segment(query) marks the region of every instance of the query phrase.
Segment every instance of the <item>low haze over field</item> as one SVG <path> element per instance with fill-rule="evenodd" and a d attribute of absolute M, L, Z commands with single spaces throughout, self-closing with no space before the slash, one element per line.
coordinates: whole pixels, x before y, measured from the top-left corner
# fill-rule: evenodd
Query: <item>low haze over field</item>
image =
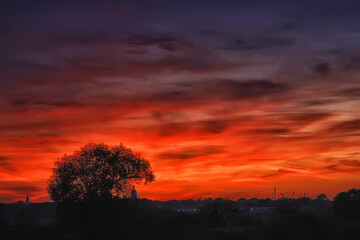
<path fill-rule="evenodd" d="M 9 1 L 0 7 L 0 203 L 24 199 L 28 192 L 33 201 L 49 201 L 46 186 L 55 160 L 89 142 L 113 144 L 122 143 L 150 160 L 157 181 L 145 186 L 137 186 L 139 197 L 164 200 L 171 199 L 222 197 L 233 198 L 270 197 L 274 187 L 284 194 L 295 191 L 295 196 L 306 194 L 312 197 L 324 192 L 331 198 L 337 193 L 360 185 L 360 18 L 358 1 L 293 1 L 277 0 L 227 1 L 88 1 L 82 3 L 41 1 Z"/>

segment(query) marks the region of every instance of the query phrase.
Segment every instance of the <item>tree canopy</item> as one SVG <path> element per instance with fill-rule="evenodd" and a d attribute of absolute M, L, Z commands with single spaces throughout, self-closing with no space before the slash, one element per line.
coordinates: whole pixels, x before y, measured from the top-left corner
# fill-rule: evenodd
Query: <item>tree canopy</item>
<path fill-rule="evenodd" d="M 337 194 L 334 198 L 333 204 L 333 208 L 336 215 L 341 218 L 348 220 L 360 220 L 360 189 L 354 189 L 351 189 L 346 192 L 342 192 Z"/>
<path fill-rule="evenodd" d="M 143 158 L 141 154 L 134 152 L 122 144 L 114 146 L 110 146 L 103 143 L 98 144 L 94 143 L 89 143 L 75 151 L 70 155 L 65 154 L 62 158 L 56 161 L 53 169 L 53 173 L 48 184 L 48 191 L 52 200 L 60 202 L 65 200 L 76 201 L 81 201 L 89 199 L 111 198 L 121 193 L 127 192 L 130 188 L 132 184 L 144 182 L 149 183 L 156 179 L 151 168 L 149 161 Z"/>
<path fill-rule="evenodd" d="M 326 194 L 319 194 L 316 199 L 319 200 L 323 201 L 328 200 L 328 198 Z"/>

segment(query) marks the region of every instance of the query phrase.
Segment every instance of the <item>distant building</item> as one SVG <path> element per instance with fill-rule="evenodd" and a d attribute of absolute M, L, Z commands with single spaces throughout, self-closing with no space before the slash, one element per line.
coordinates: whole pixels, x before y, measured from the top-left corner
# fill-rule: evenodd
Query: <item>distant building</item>
<path fill-rule="evenodd" d="M 195 213 L 199 212 L 199 209 L 195 208 L 179 208 L 178 207 L 177 212 L 190 213 Z"/>
<path fill-rule="evenodd" d="M 27 193 L 26 202 L 25 202 L 27 206 L 29 203 L 29 197 Z"/>
<path fill-rule="evenodd" d="M 137 199 L 137 191 L 135 190 L 135 186 L 133 186 L 133 188 L 131 192 L 131 199 Z"/>
<path fill-rule="evenodd" d="M 274 210 L 274 208 L 272 207 L 251 207 L 249 210 L 249 215 L 262 216 L 268 215 L 272 213 Z"/>

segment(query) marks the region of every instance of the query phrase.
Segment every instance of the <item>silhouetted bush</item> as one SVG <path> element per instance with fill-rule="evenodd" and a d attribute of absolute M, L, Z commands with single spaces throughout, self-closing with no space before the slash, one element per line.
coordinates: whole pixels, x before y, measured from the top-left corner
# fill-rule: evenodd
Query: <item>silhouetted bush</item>
<path fill-rule="evenodd" d="M 346 192 L 342 192 L 336 195 L 333 202 L 333 209 L 336 216 L 342 219 L 347 220 L 360 221 L 360 189 L 352 189 Z"/>

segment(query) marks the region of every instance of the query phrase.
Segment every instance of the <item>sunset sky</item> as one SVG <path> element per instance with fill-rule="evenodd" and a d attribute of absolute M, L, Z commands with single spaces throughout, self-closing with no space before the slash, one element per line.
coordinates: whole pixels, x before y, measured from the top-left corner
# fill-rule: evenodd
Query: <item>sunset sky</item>
<path fill-rule="evenodd" d="M 270 198 L 274 187 L 289 197 L 294 190 L 296 198 L 305 193 L 312 198 L 323 192 L 331 198 L 338 192 L 360 187 L 360 0 L 335 1 L 244 0 L 200 1 L 115 1 L 53 1 L 6 1 L 0 8 L 0 202 L 10 202 L 25 199 L 27 192 L 33 202 L 50 201 L 46 186 L 55 160 L 89 142 L 124 145 L 141 154 L 150 161 L 157 180 L 149 185 L 136 186 L 140 197 L 159 200 L 216 197 L 239 198 Z"/>

